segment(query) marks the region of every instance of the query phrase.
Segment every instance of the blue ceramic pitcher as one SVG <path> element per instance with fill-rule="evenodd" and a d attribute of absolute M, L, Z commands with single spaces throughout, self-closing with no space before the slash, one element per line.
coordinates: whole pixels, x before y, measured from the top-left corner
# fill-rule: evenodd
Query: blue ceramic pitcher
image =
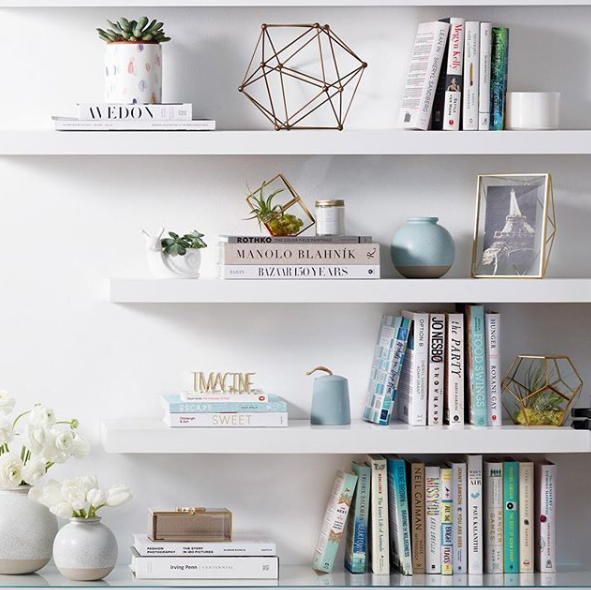
<path fill-rule="evenodd" d="M 331 370 L 322 366 L 318 366 L 306 374 L 310 375 L 317 371 L 324 371 L 328 374 L 314 379 L 313 394 L 311 413 L 311 424 L 316 425 L 347 425 L 351 423 L 349 395 L 348 380 L 342 376 L 334 375 Z"/>

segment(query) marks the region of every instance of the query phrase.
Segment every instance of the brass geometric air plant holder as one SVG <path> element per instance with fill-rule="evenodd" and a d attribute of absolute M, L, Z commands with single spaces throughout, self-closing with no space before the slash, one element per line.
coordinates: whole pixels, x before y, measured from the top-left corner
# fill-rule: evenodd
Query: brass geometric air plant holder
<path fill-rule="evenodd" d="M 360 59 L 332 30 L 329 25 L 313 24 L 263 24 L 256 46 L 242 83 L 237 89 L 248 98 L 274 126 L 275 130 L 312 129 L 331 129 L 342 130 L 367 64 Z"/>
<path fill-rule="evenodd" d="M 281 173 L 268 181 L 264 181 L 261 186 L 245 198 L 251 210 L 251 216 L 247 219 L 256 219 L 260 226 L 264 226 L 272 236 L 297 236 L 311 227 L 315 224 L 315 219 L 298 193 Z"/>
<path fill-rule="evenodd" d="M 502 387 L 503 405 L 515 424 L 527 426 L 563 426 L 569 414 L 569 409 L 582 390 L 583 381 L 570 359 L 564 355 L 537 356 L 533 355 L 519 355 L 514 360 L 511 367 L 504 379 Z"/>

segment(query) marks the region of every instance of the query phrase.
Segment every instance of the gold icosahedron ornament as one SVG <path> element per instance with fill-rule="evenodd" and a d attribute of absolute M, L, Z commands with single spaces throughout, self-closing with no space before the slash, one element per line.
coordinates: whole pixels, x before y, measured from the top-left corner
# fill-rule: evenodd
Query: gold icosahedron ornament
<path fill-rule="evenodd" d="M 503 382 L 503 406 L 515 424 L 530 426 L 563 426 L 568 416 L 570 407 L 576 399 L 583 387 L 583 381 L 570 359 L 563 355 L 538 356 L 530 355 L 519 355 L 514 360 Z"/>
<path fill-rule="evenodd" d="M 315 24 L 290 25 L 272 24 L 262 24 L 259 38 L 243 81 L 239 89 L 273 124 L 276 130 L 307 129 L 331 129 L 342 130 L 361 80 L 367 65 L 333 32 L 329 25 Z"/>

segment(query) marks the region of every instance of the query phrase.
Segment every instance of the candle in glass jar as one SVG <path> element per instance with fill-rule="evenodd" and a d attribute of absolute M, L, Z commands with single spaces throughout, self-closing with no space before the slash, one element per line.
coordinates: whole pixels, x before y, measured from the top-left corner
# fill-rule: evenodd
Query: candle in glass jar
<path fill-rule="evenodd" d="M 337 199 L 335 200 L 317 200 L 315 204 L 316 220 L 316 234 L 320 236 L 337 236 L 345 234 L 345 200 Z"/>

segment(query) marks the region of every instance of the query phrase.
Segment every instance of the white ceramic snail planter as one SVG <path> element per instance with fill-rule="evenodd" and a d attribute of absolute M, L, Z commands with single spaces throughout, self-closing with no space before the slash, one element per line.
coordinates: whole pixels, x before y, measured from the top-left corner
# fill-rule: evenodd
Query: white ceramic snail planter
<path fill-rule="evenodd" d="M 12 490 L 0 490 L 0 574 L 27 574 L 35 572 L 45 566 L 51 558 L 54 539 L 58 531 L 57 519 L 47 508 L 29 499 L 28 494 L 30 487 L 24 485 Z"/>
<path fill-rule="evenodd" d="M 118 555 L 118 548 L 116 538 L 110 529 L 102 523 L 100 517 L 93 518 L 71 518 L 69 524 L 61 528 L 55 539 L 53 547 L 53 555 L 56 567 L 64 577 L 76 581 L 88 581 L 99 580 L 105 577 L 112 571 L 116 564 Z"/>
<path fill-rule="evenodd" d="M 129 104 L 135 103 L 144 104 L 162 103 L 162 49 L 160 44 L 152 43 L 126 42 L 114 42 L 106 44 L 105 59 L 105 99 L 106 103 Z"/>
<path fill-rule="evenodd" d="M 149 267 L 151 272 L 155 278 L 176 279 L 195 279 L 199 278 L 201 262 L 201 254 L 200 249 L 193 248 L 187 249 L 185 256 L 174 256 L 164 253 L 161 246 L 161 237 L 164 232 L 163 227 L 157 236 L 152 236 L 143 230 L 146 242 L 146 253 Z"/>

